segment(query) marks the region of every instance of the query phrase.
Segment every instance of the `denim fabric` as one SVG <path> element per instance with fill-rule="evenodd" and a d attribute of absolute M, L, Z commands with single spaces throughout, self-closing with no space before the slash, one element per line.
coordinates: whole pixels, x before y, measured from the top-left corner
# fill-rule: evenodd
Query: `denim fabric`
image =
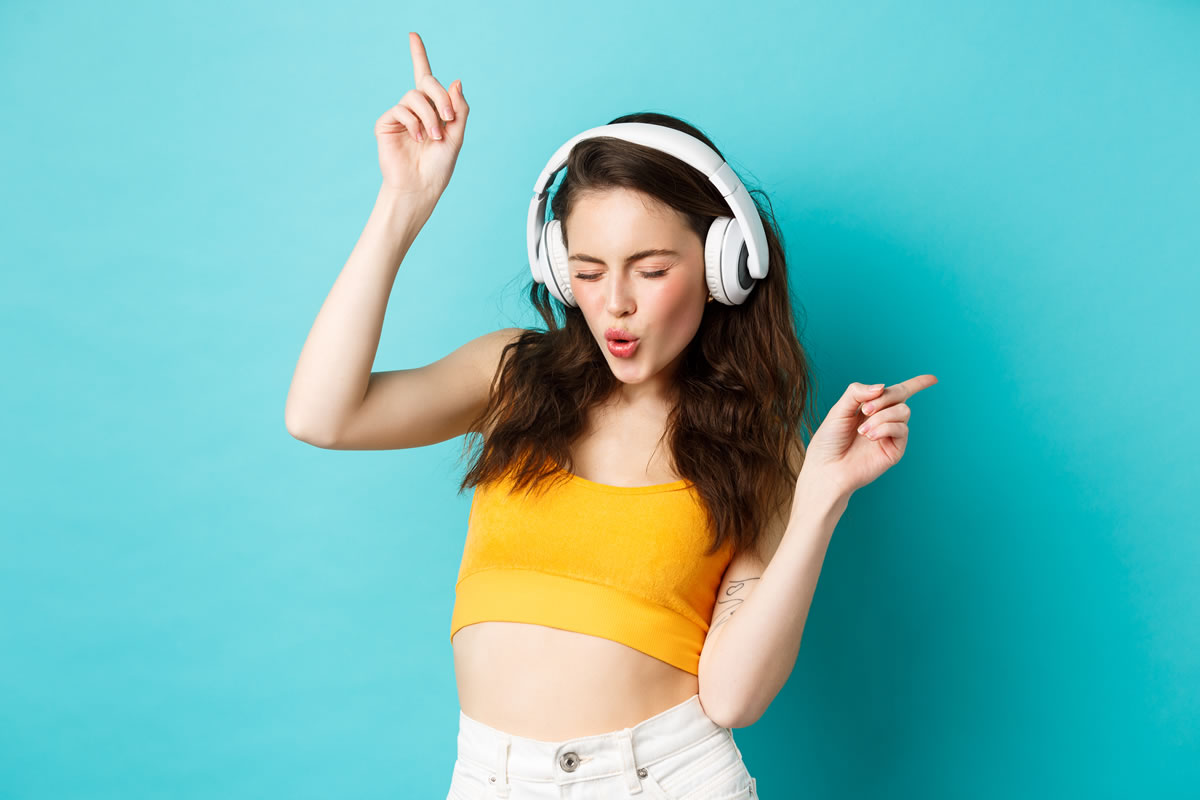
<path fill-rule="evenodd" d="M 508 734 L 468 717 L 460 710 L 458 749 L 447 800 L 626 800 L 757 800 L 756 781 L 747 771 L 731 730 L 715 724 L 704 712 L 697 694 L 689 699 L 629 728 L 556 742 L 546 742 Z"/>

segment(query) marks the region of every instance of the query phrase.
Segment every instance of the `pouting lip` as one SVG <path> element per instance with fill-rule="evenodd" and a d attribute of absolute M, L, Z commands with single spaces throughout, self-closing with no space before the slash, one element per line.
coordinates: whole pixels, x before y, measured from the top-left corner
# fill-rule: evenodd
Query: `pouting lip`
<path fill-rule="evenodd" d="M 608 328 L 605 333 L 605 338 L 610 341 L 616 339 L 635 340 L 639 337 L 634 337 L 628 332 L 621 329 L 613 328 Z"/>

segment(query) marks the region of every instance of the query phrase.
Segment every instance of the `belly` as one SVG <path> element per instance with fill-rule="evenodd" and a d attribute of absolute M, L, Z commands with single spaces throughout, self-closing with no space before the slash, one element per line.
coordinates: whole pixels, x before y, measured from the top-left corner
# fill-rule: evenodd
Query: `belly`
<path fill-rule="evenodd" d="M 697 676 L 620 643 L 606 639 L 545 626 L 507 622 L 483 622 L 461 627 L 452 640 L 457 687 L 461 709 L 470 718 L 513 735 L 545 741 L 557 741 L 630 727 L 699 693 Z"/>

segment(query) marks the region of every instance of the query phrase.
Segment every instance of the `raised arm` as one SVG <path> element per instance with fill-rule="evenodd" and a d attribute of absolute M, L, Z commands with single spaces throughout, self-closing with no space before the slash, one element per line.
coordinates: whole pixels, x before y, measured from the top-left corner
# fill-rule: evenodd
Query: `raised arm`
<path fill-rule="evenodd" d="M 375 123 L 382 183 L 372 211 L 361 236 L 318 313 L 299 356 L 286 401 L 285 424 L 292 436 L 322 446 L 334 444 L 345 431 L 354 429 L 368 401 L 372 384 L 400 386 L 400 394 L 421 401 L 430 373 L 437 373 L 436 384 L 446 369 L 429 369 L 413 380 L 379 377 L 371 372 L 378 345 L 388 298 L 406 253 L 433 210 L 449 182 L 461 147 L 469 110 L 458 81 L 449 93 L 432 75 L 422 41 L 415 32 L 410 35 L 415 84 L 395 107 L 389 108 Z M 403 431 L 392 430 L 395 441 L 410 441 Z M 478 367 L 478 345 L 467 360 Z"/>

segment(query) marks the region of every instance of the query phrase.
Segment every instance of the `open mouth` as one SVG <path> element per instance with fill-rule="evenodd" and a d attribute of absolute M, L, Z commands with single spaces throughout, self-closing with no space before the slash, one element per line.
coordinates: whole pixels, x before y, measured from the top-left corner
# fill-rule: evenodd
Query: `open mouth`
<path fill-rule="evenodd" d="M 607 344 L 609 352 L 618 357 L 623 358 L 628 358 L 633 356 L 637 349 L 639 340 L 635 339 L 630 340 L 618 339 L 608 339 Z"/>

